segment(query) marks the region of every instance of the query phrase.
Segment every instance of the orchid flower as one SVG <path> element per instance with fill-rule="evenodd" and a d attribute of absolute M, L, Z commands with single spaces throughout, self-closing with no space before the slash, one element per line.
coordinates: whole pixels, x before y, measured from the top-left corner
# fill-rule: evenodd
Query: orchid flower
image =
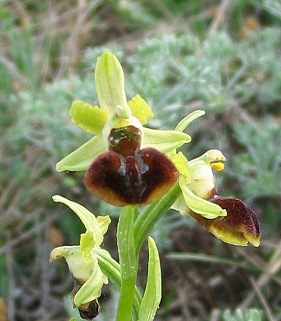
<path fill-rule="evenodd" d="M 144 127 L 148 120 L 153 114 L 149 105 L 138 95 L 128 102 L 124 90 L 124 77 L 122 67 L 114 54 L 106 53 L 97 59 L 95 74 L 95 80 L 99 106 L 95 106 L 79 101 L 74 102 L 70 110 L 72 121 L 95 136 L 75 151 L 67 156 L 57 164 L 57 171 L 86 171 L 84 182 L 87 187 L 94 195 L 111 204 L 118 206 L 123 206 L 131 204 L 149 204 L 165 195 L 178 179 L 182 194 L 173 206 L 181 212 L 190 212 L 196 218 L 200 217 L 200 222 L 219 238 L 233 244 L 245 245 L 250 241 L 257 246 L 259 237 L 259 229 L 256 216 L 253 220 L 253 215 L 246 205 L 240 216 L 236 215 L 240 232 L 236 232 L 235 237 L 224 237 L 223 233 L 230 233 L 230 207 L 224 204 L 231 204 L 230 198 L 220 202 L 215 188 L 212 169 L 223 170 L 224 155 L 219 150 L 211 150 L 198 158 L 188 161 L 182 153 L 177 153 L 177 149 L 191 140 L 190 136 L 184 132 L 188 125 L 197 118 L 203 115 L 204 111 L 195 111 L 181 120 L 174 130 L 157 130 Z M 243 226 L 242 221 L 247 216 L 251 217 L 252 223 L 246 222 Z M 221 226 L 222 222 L 229 227 L 223 232 Z M 242 222 L 238 223 L 238 216 Z"/>
<path fill-rule="evenodd" d="M 81 315 L 93 318 L 99 311 L 99 305 L 97 300 L 101 293 L 101 289 L 103 285 L 108 283 L 108 280 L 99 267 L 98 260 L 95 255 L 96 254 L 111 255 L 105 250 L 100 248 L 103 241 L 103 237 L 107 230 L 110 223 L 110 219 L 109 216 L 100 216 L 96 217 L 84 207 L 63 197 L 57 195 L 53 197 L 54 201 L 63 203 L 73 210 L 78 216 L 86 228 L 86 232 L 80 235 L 80 245 L 68 246 L 63 246 L 53 249 L 50 255 L 50 262 L 64 257 L 75 281 L 75 285 L 72 293 L 74 306 L 78 308 Z"/>
<path fill-rule="evenodd" d="M 223 241 L 230 244 L 244 246 L 249 242 L 255 246 L 259 246 L 260 242 L 260 229 L 258 220 L 254 211 L 248 206 L 240 200 L 235 198 L 219 196 L 215 186 L 215 181 L 212 169 L 219 171 L 224 169 L 225 156 L 218 150 L 210 150 L 201 156 L 188 162 L 182 154 L 178 154 L 174 156 L 175 162 L 181 173 L 179 183 L 182 191 L 182 195 L 178 199 L 172 207 L 184 214 L 188 213 L 197 220 L 197 222 L 205 226 L 210 232 Z M 216 208 L 212 206 L 219 206 L 222 215 L 217 215 Z"/>
<path fill-rule="evenodd" d="M 191 140 L 190 136 L 182 132 L 176 131 L 167 131 L 150 129 L 142 127 L 153 114 L 148 104 L 138 95 L 128 102 L 124 90 L 124 79 L 122 67 L 115 56 L 109 53 L 104 53 L 97 61 L 95 73 L 95 79 L 97 94 L 100 106 L 95 106 L 79 101 L 74 102 L 70 110 L 71 119 L 84 130 L 91 131 L 95 136 L 75 151 L 66 157 L 57 164 L 57 171 L 87 171 L 84 181 L 89 190 L 98 197 L 113 205 L 120 206 L 131 204 L 148 204 L 160 198 L 173 186 L 178 177 L 178 173 L 174 165 L 165 154 L 183 145 Z"/>

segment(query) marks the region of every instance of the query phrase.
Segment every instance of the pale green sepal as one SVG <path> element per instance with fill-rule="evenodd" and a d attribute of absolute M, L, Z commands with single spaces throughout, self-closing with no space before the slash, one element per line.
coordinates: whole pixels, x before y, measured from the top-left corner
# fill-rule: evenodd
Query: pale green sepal
<path fill-rule="evenodd" d="M 161 277 L 161 269 L 159 256 L 156 245 L 153 239 L 149 236 L 148 241 L 149 252 L 148 273 L 147 282 L 146 287 L 139 311 L 139 317 L 138 321 L 151 321 L 153 320 L 160 303 L 162 294 Z"/>
<path fill-rule="evenodd" d="M 69 112 L 71 117 L 72 121 L 83 129 L 97 135 L 101 134 L 103 128 L 107 121 L 109 117 L 109 113 L 106 109 L 102 109 L 97 106 L 92 106 L 91 104 L 80 101 L 74 101 Z"/>
<path fill-rule="evenodd" d="M 131 99 L 128 103 L 129 106 L 131 110 L 133 116 L 137 118 L 142 124 L 146 124 L 148 119 L 154 116 L 151 108 L 147 103 L 140 95 L 137 95 Z"/>
<path fill-rule="evenodd" d="M 90 264 L 85 264 L 83 256 L 82 257 L 80 246 L 61 246 L 63 247 L 58 247 L 52 250 L 51 254 L 50 255 L 50 262 L 52 262 L 57 259 L 63 258 L 64 257 L 68 265 L 70 271 L 74 278 L 78 279 L 82 281 L 86 281 L 90 276 L 92 272 L 92 265 Z"/>
<path fill-rule="evenodd" d="M 86 232 L 81 234 L 80 237 L 80 242 L 81 252 L 84 259 L 85 264 L 90 264 L 92 263 L 91 259 L 92 260 L 91 252 L 93 248 L 95 245 L 95 240 L 92 232 L 90 231 L 86 231 Z"/>
<path fill-rule="evenodd" d="M 188 214 L 189 210 L 189 209 L 186 204 L 185 200 L 183 196 L 183 194 L 181 194 L 173 204 L 171 207 L 173 209 L 177 211 L 182 215 L 184 215 Z"/>
<path fill-rule="evenodd" d="M 153 147 L 160 151 L 164 153 L 167 153 L 172 151 L 182 146 L 183 144 L 188 143 L 191 141 L 191 137 L 187 134 L 180 132 L 169 130 L 157 130 L 146 128 L 144 128 L 144 138 L 143 147 Z"/>
<path fill-rule="evenodd" d="M 101 152 L 105 151 L 105 146 L 103 141 L 102 136 L 96 136 L 91 139 L 85 143 L 79 148 L 77 149 L 57 163 L 56 168 L 58 172 L 65 171 L 83 171 L 87 170 L 93 161 Z"/>
<path fill-rule="evenodd" d="M 185 201 L 190 210 L 192 210 L 194 213 L 199 214 L 208 219 L 213 219 L 219 216 L 226 216 L 227 214 L 226 210 L 222 209 L 221 207 L 216 204 L 207 201 L 197 196 L 193 193 L 190 190 L 186 185 L 184 180 L 181 178 L 179 182 L 183 195 Z"/>
<path fill-rule="evenodd" d="M 78 307 L 82 304 L 84 304 L 92 301 L 97 298 L 101 295 L 101 289 L 103 285 L 104 276 L 98 264 L 98 260 L 94 257 L 91 259 L 93 260 L 93 264 L 91 265 L 92 269 L 92 273 L 88 280 L 85 282 L 79 290 L 74 297 L 74 303 L 76 307 Z"/>
<path fill-rule="evenodd" d="M 109 225 L 111 221 L 110 217 L 107 215 L 105 216 L 98 216 L 97 219 L 99 226 L 100 230 L 103 236 L 107 231 L 109 226 Z"/>
<path fill-rule="evenodd" d="M 53 198 L 54 202 L 60 202 L 66 205 L 74 211 L 78 216 L 82 222 L 85 227 L 87 231 L 89 231 L 93 234 L 94 242 L 94 247 L 99 247 L 101 244 L 103 240 L 103 236 L 107 229 L 104 225 L 109 225 L 111 220 L 110 220 L 109 216 L 104 216 L 102 220 L 103 222 L 102 228 L 100 228 L 99 222 L 95 216 L 89 211 L 86 208 L 79 204 L 71 201 L 61 196 L 57 195 L 53 196 Z"/>
<path fill-rule="evenodd" d="M 196 110 L 188 115 L 179 122 L 175 129 L 175 131 L 183 132 L 188 126 L 188 125 L 196 119 L 204 115 L 205 113 L 205 111 L 201 110 Z"/>
<path fill-rule="evenodd" d="M 107 52 L 98 57 L 97 60 L 95 72 L 95 78 L 96 90 L 99 102 L 100 107 L 108 110 L 112 113 L 115 113 L 116 108 L 119 104 L 119 106 L 127 106 L 127 102 L 125 93 L 124 88 L 124 76 L 122 68 L 118 60 L 115 55 Z"/>

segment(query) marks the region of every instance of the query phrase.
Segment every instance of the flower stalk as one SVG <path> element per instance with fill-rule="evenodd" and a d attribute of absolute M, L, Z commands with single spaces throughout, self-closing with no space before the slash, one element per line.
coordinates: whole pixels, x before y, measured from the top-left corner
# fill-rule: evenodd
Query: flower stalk
<path fill-rule="evenodd" d="M 136 206 L 125 206 L 122 210 L 120 216 L 117 229 L 117 241 L 119 256 L 120 269 L 121 281 L 121 285 L 119 303 L 117 313 L 116 321 L 130 321 L 132 312 L 134 293 L 136 283 L 138 268 L 138 262 L 135 249 L 134 234 L 134 229 L 133 229 L 136 212 Z"/>

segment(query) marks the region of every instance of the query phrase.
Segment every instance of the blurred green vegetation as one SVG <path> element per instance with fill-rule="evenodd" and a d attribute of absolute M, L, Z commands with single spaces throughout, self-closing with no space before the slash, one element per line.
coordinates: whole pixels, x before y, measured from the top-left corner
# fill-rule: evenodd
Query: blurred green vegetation
<path fill-rule="evenodd" d="M 227 158 L 226 170 L 217 177 L 221 194 L 240 197 L 256 210 L 262 226 L 262 243 L 260 248 L 236 248 L 220 243 L 189 219 L 171 211 L 164 216 L 153 233 L 161 249 L 164 275 L 163 303 L 157 320 L 236 320 L 249 320 L 253 315 L 262 320 L 278 320 L 281 316 L 280 275 L 281 259 L 280 227 L 281 183 L 281 6 L 279 0 L 193 1 L 158 0 L 154 1 L 105 1 L 48 1 L 17 0 L 0 2 L 0 162 L 1 166 L 0 177 L 0 297 L 5 299 L 9 321 L 67 320 L 67 309 L 63 297 L 71 290 L 72 282 L 63 263 L 50 265 L 48 261 L 50 250 L 59 244 L 77 244 L 82 227 L 76 217 L 65 208 L 52 203 L 52 194 L 61 194 L 91 208 L 96 213 L 118 215 L 118 211 L 89 196 L 82 183 L 83 173 L 56 173 L 55 163 L 90 137 L 70 122 L 68 111 L 72 101 L 77 98 L 94 104 L 97 100 L 94 90 L 93 75 L 96 57 L 107 50 L 116 53 L 125 70 L 126 91 L 129 98 L 138 93 L 150 103 L 155 115 L 149 125 L 156 128 L 172 129 L 182 117 L 195 109 L 204 109 L 207 115 L 190 126 L 189 132 L 194 140 L 184 150 L 190 159 L 212 148 L 220 148 Z M 263 272 L 245 271 L 238 266 L 229 268 L 214 263 L 189 261 L 184 265 L 165 257 L 170 252 L 204 253 L 216 257 L 228 257 Z M 101 309 L 106 310 L 116 300 L 111 288 L 105 288 Z M 105 244 L 116 252 L 114 232 L 116 220 L 112 219 L 112 231 Z"/>

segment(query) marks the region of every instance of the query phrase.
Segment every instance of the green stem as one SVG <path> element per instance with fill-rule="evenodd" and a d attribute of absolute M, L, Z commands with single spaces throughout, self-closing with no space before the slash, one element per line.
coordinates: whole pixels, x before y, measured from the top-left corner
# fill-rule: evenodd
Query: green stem
<path fill-rule="evenodd" d="M 134 238 L 134 225 L 135 215 L 137 208 L 131 205 L 123 208 L 120 216 L 117 231 L 117 240 L 119 256 L 121 277 L 121 288 L 118 308 L 117 313 L 116 321 L 131 321 L 133 303 L 134 299 L 134 293 L 136 282 L 138 267 L 138 260 L 136 254 Z"/>
<path fill-rule="evenodd" d="M 121 284 L 120 265 L 112 258 L 106 254 L 100 251 L 99 251 L 95 253 L 95 255 L 99 261 L 99 265 L 103 272 L 116 287 L 120 292 Z M 142 299 L 137 287 L 135 286 L 134 292 L 133 309 L 133 320 L 137 320 L 138 314 Z"/>
<path fill-rule="evenodd" d="M 156 223 L 161 217 L 173 204 L 180 195 L 181 191 L 178 181 L 169 192 L 163 197 L 159 200 L 148 206 L 142 214 L 138 216 L 135 222 L 134 227 L 135 234 L 134 238 L 135 242 L 135 249 L 136 253 L 139 253 L 143 243 L 147 238 L 150 232 Z"/>

